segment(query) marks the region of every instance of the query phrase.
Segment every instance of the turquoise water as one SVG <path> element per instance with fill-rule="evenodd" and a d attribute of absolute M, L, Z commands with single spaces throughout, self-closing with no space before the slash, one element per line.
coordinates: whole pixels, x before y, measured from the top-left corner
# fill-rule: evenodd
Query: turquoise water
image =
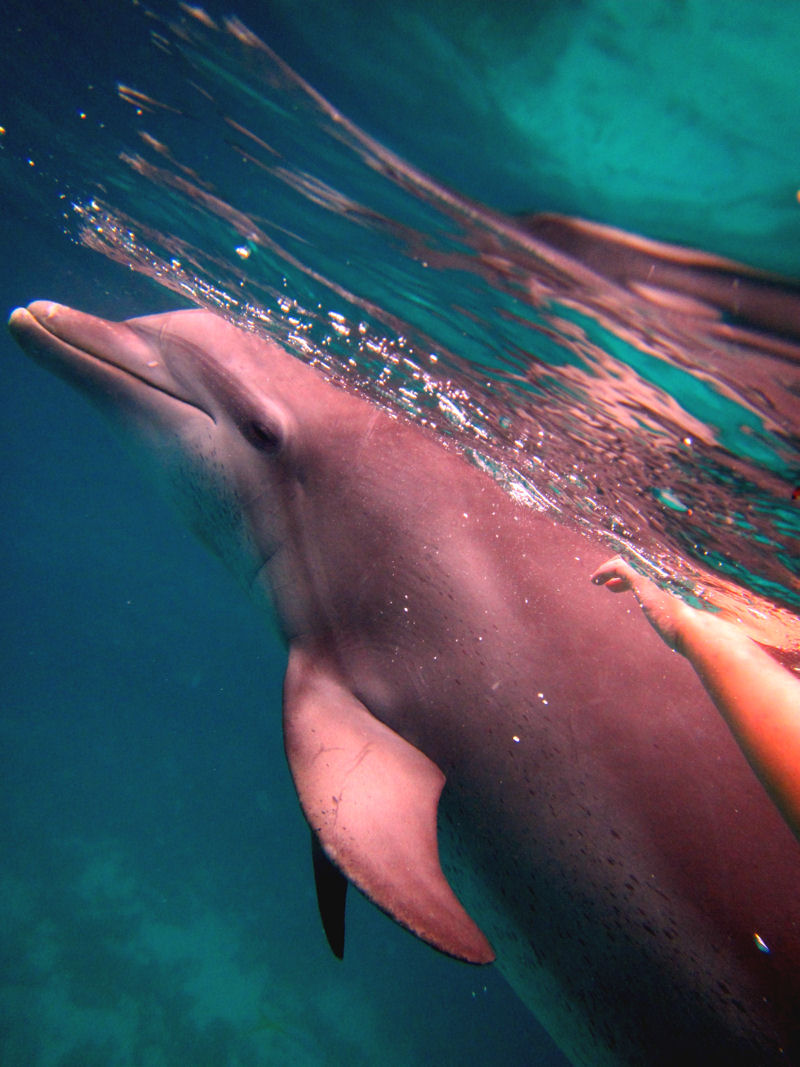
<path fill-rule="evenodd" d="M 46 296 L 114 319 L 199 301 L 278 335 L 301 356 L 434 428 L 526 501 L 641 552 L 643 564 L 676 581 L 728 579 L 795 612 L 798 604 L 797 291 L 789 282 L 740 277 L 781 310 L 771 325 L 709 293 L 690 305 L 685 297 L 714 282 L 727 294 L 738 272 L 719 265 L 651 287 L 635 263 L 622 283 L 612 270 L 619 249 L 605 233 L 570 261 L 541 213 L 577 216 L 799 278 L 797 4 L 697 4 L 642 3 L 633 22 L 624 3 L 512 5 L 493 15 L 477 4 L 284 4 L 240 6 L 241 24 L 168 5 L 110 4 L 90 18 L 81 4 L 14 9 L 5 21 L 0 166 L 3 293 L 8 307 Z M 81 400 L 28 364 L 5 339 L 4 498 L 6 504 L 4 589 L 1 1063 L 6 1064 L 284 1064 L 564 1062 L 497 974 L 441 959 L 358 899 L 351 901 L 345 963 L 330 959 L 315 912 L 305 829 L 283 761 L 278 714 L 284 653 L 224 575 L 176 525 Z"/>

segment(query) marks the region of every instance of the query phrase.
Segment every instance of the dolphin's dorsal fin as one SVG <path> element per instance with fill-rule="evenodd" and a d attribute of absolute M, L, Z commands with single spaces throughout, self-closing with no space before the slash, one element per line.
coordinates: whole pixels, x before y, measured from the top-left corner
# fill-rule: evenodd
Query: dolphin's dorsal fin
<path fill-rule="evenodd" d="M 365 706 L 304 648 L 291 647 L 284 691 L 284 735 L 288 759 L 303 811 L 326 856 L 377 905 L 425 941 L 448 954 L 470 962 L 485 963 L 495 959 L 491 945 L 461 905 L 446 880 L 439 864 L 436 821 L 438 801 L 445 779 L 436 764 L 369 713 Z"/>

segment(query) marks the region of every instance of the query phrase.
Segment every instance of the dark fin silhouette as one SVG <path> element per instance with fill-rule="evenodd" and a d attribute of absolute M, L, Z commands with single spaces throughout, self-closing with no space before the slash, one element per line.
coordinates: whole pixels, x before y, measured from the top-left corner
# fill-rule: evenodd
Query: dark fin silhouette
<path fill-rule="evenodd" d="M 348 882 L 344 875 L 327 857 L 313 829 L 311 835 L 312 858 L 319 914 L 328 943 L 334 955 L 339 959 L 343 959 L 345 936 L 345 907 Z"/>

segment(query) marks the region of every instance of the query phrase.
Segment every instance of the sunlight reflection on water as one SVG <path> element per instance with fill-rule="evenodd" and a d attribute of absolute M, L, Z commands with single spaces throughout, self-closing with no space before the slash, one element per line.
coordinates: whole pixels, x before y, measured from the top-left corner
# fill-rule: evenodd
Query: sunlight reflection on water
<path fill-rule="evenodd" d="M 796 541 L 800 528 L 793 492 L 798 482 L 799 288 L 706 254 L 555 216 L 510 219 L 458 196 L 377 143 L 340 113 L 235 18 L 218 28 L 188 8 L 186 17 L 156 33 L 152 87 L 119 86 L 120 96 L 132 106 L 140 151 L 123 151 L 103 197 L 75 204 L 80 241 L 153 279 L 185 298 L 276 336 L 301 357 L 394 409 L 401 410 L 463 450 L 521 501 L 603 534 L 612 549 L 626 547 L 645 569 L 686 589 L 700 578 L 705 589 L 729 589 L 726 579 L 791 607 L 800 603 Z"/>

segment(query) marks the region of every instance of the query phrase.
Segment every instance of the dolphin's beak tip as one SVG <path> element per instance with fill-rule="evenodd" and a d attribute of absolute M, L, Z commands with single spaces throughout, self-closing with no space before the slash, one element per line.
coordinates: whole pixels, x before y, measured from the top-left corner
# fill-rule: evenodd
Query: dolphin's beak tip
<path fill-rule="evenodd" d="M 27 307 L 27 311 L 35 317 L 39 319 L 48 317 L 60 310 L 63 306 L 58 303 L 50 300 L 37 300 L 31 302 Z"/>
<path fill-rule="evenodd" d="M 26 307 L 16 307 L 11 312 L 9 316 L 7 325 L 12 330 L 16 327 L 20 327 L 26 319 L 31 316 Z"/>
<path fill-rule="evenodd" d="M 47 300 L 34 300 L 25 307 L 18 307 L 11 311 L 8 322 L 9 326 L 21 325 L 27 319 L 32 318 L 38 322 L 43 323 L 63 307 L 56 302 Z"/>

